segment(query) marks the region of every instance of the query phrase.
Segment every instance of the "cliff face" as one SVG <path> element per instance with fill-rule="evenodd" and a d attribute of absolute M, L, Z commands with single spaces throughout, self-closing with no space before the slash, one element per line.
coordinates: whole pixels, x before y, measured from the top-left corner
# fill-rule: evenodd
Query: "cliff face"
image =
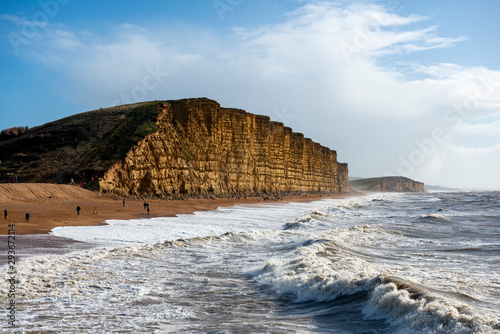
<path fill-rule="evenodd" d="M 401 177 L 386 177 L 376 186 L 372 188 L 375 191 L 380 191 L 403 192 L 424 192 L 424 183 L 412 180 L 407 178 Z"/>
<path fill-rule="evenodd" d="M 413 180 L 405 177 L 394 176 L 392 177 L 387 177 L 373 178 L 363 179 L 352 181 L 350 183 L 353 189 L 364 191 L 370 191 L 393 192 L 424 192 L 424 183 Z"/>
<path fill-rule="evenodd" d="M 163 102 L 163 109 L 157 120 L 158 131 L 149 135 L 129 151 L 126 157 L 112 166 L 104 175 L 99 183 L 101 191 L 117 193 L 123 195 L 164 195 L 176 197 L 209 196 L 209 195 L 290 193 L 309 192 L 344 192 L 349 191 L 348 173 L 347 164 L 341 164 L 337 162 L 336 152 L 318 144 L 280 123 L 270 121 L 269 117 L 250 114 L 242 110 L 223 108 L 216 102 L 205 98 Z"/>

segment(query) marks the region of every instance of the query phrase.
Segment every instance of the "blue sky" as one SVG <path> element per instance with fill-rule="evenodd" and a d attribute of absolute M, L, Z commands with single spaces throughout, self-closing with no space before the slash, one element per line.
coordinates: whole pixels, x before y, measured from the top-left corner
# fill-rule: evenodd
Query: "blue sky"
<path fill-rule="evenodd" d="M 349 163 L 350 174 L 355 176 L 404 175 L 431 184 L 459 187 L 500 189 L 500 72 L 499 1 L 430 1 L 426 0 L 374 1 L 285 1 L 277 0 L 135 1 L 19 0 L 0 2 L 0 59 L 2 75 L 0 79 L 0 129 L 26 125 L 32 127 L 81 112 L 130 102 L 205 96 L 216 100 L 223 106 L 241 108 L 253 113 L 268 115 L 324 145 L 337 150 L 340 161 Z"/>

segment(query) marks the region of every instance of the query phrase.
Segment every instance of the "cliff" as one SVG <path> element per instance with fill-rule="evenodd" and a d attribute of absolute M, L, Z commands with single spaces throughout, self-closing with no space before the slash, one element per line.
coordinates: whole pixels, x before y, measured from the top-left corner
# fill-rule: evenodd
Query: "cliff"
<path fill-rule="evenodd" d="M 270 121 L 269 117 L 251 114 L 239 109 L 222 108 L 217 102 L 204 98 L 173 101 L 148 102 L 96 110 L 72 116 L 15 134 L 0 138 L 0 182 L 12 182 L 13 176 L 24 182 L 68 183 L 73 179 L 91 189 L 133 196 L 170 196 L 177 198 L 282 193 L 325 193 L 350 191 L 347 164 L 338 163 L 336 152 L 318 144 L 280 123 Z"/>
<path fill-rule="evenodd" d="M 156 124 L 159 130 L 149 135 L 129 151 L 126 157 L 115 164 L 105 173 L 99 183 L 101 191 L 117 193 L 123 195 L 148 195 L 182 197 L 193 197 L 285 193 L 325 193 L 349 191 L 347 164 L 338 164 L 336 152 L 320 145 L 285 126 L 281 123 L 271 122 L 269 117 L 251 114 L 239 109 L 222 108 L 217 102 L 204 98 L 162 102 L 162 110 Z"/>
<path fill-rule="evenodd" d="M 396 176 L 390 177 L 369 178 L 354 180 L 350 181 L 350 184 L 353 189 L 361 191 L 369 191 L 392 192 L 424 192 L 424 183 L 420 182 L 404 177 Z"/>

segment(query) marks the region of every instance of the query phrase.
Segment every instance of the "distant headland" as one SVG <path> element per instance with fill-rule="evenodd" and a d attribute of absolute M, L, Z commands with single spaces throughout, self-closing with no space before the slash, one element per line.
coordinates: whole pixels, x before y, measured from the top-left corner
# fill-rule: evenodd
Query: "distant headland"
<path fill-rule="evenodd" d="M 350 180 L 350 184 L 353 189 L 359 191 L 389 192 L 424 192 L 424 183 L 413 180 L 405 177 L 397 176 L 391 176 L 389 177 L 363 178 L 352 180 Z"/>

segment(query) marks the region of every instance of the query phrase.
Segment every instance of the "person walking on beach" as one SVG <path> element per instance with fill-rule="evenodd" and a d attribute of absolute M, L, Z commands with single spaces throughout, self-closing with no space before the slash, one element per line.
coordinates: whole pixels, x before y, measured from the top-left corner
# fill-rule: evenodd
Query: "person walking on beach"
<path fill-rule="evenodd" d="M 77 206 L 76 211 L 77 211 L 77 215 L 81 215 L 80 214 L 81 209 L 80 206 Z"/>
<path fill-rule="evenodd" d="M 125 206 L 125 199 L 123 199 L 123 206 Z"/>
<path fill-rule="evenodd" d="M 150 211 L 149 207 L 149 203 L 147 206 L 147 213 L 149 216 Z"/>
<path fill-rule="evenodd" d="M 4 218 L 6 221 L 8 213 L 6 209 L 4 211 Z"/>
<path fill-rule="evenodd" d="M 29 223 L 30 215 L 29 211 L 28 213 L 27 211 L 25 217 L 25 222 Z"/>

